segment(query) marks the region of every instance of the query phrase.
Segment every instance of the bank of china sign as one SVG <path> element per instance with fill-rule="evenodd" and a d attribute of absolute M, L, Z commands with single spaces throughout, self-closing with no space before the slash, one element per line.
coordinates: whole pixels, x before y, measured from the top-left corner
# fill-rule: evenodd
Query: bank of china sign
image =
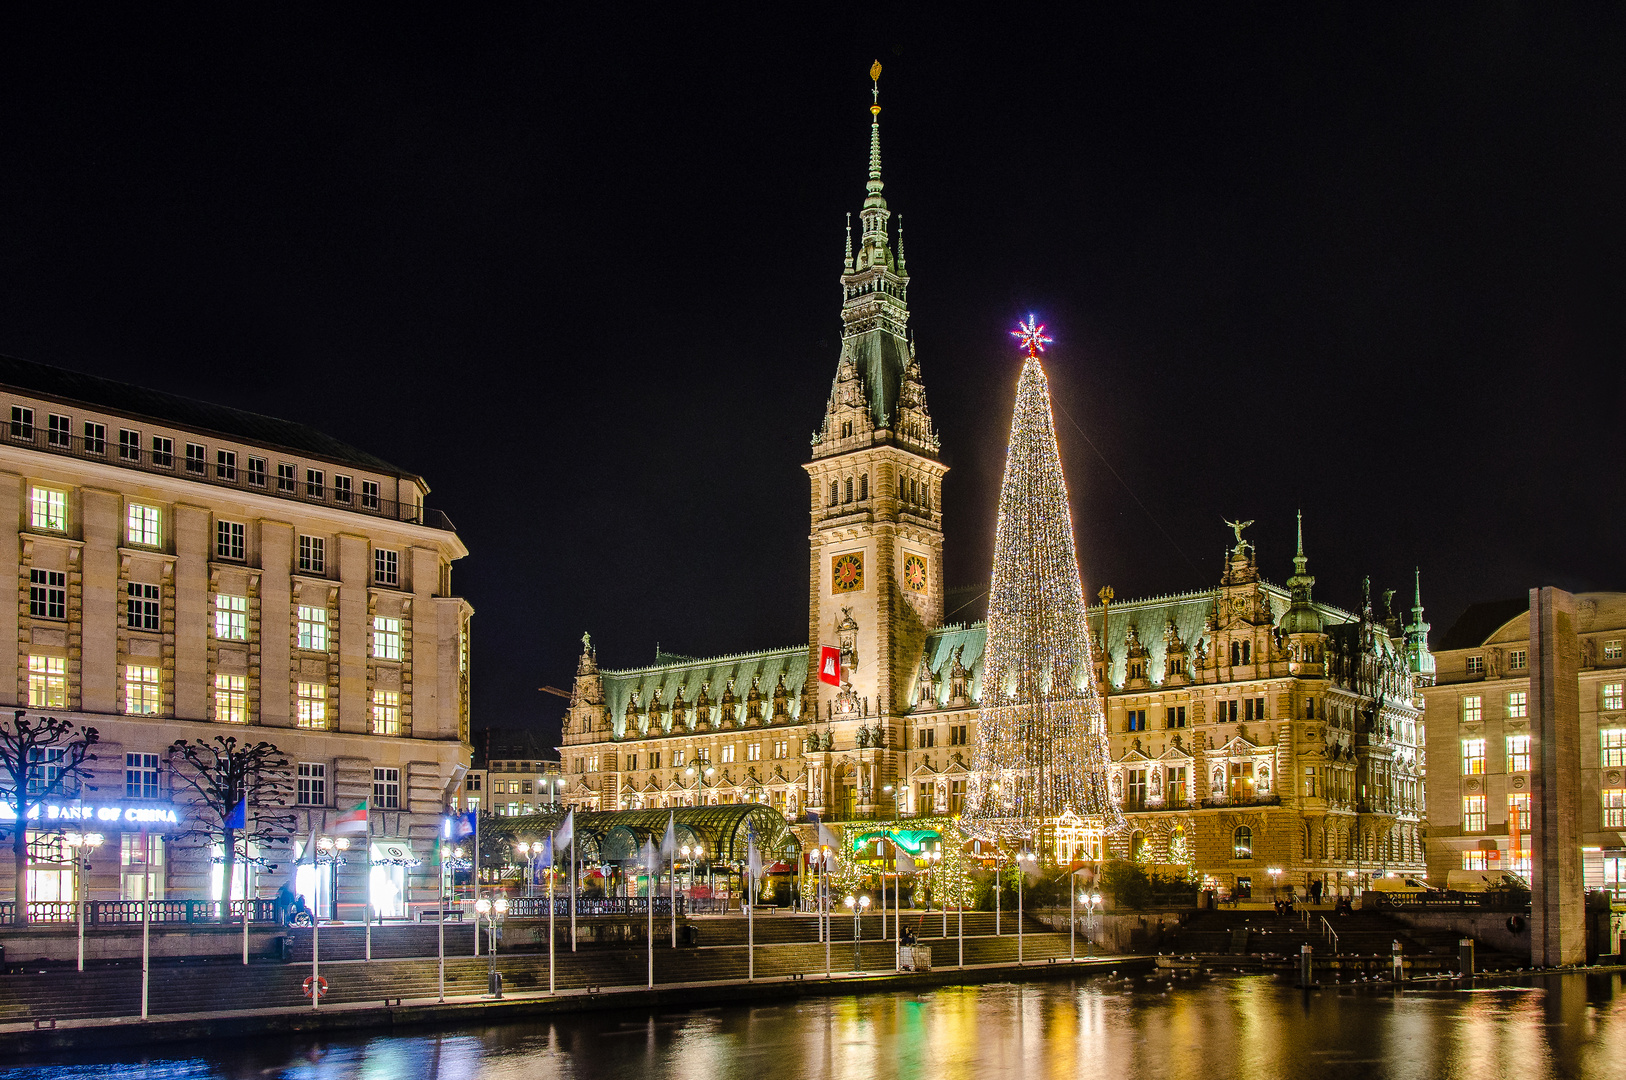
<path fill-rule="evenodd" d="M 179 824 L 179 815 L 173 807 L 144 805 L 59 803 L 46 802 L 29 805 L 26 817 L 29 821 L 70 823 L 91 822 L 149 829 L 160 829 Z M 17 815 L 11 806 L 0 803 L 0 821 L 15 820 Z"/>

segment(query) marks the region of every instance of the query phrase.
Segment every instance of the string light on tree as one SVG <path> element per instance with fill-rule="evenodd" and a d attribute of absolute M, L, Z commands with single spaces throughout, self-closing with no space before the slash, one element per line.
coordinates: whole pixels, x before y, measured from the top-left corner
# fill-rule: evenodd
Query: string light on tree
<path fill-rule="evenodd" d="M 1032 315 L 1012 333 L 1027 354 L 1019 380 L 999 505 L 984 660 L 980 724 L 964 824 L 973 834 L 1049 846 L 1054 823 L 1069 811 L 1109 832 L 1124 828 L 1124 819 L 1108 788 L 1108 747 L 1104 710 L 1093 679 L 1094 667 L 1076 546 L 1046 377 L 1038 356 L 1052 340 Z"/>

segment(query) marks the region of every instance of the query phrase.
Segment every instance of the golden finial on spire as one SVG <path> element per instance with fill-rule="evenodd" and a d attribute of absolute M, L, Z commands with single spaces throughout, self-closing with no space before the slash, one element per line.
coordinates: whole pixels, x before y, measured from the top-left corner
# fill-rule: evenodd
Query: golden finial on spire
<path fill-rule="evenodd" d="M 873 84 L 872 93 L 874 100 L 871 107 L 872 114 L 877 116 L 881 109 L 878 103 L 878 80 L 883 68 L 878 59 L 873 62 L 869 72 Z"/>

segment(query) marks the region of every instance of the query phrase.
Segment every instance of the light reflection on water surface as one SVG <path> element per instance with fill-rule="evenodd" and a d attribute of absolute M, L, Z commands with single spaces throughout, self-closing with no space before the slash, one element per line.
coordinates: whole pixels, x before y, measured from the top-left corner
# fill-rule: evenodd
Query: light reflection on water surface
<path fill-rule="evenodd" d="M 731 1080 L 926 1078 L 933 1080 L 1042 1080 L 1099 1075 L 1115 1078 L 1390 1078 L 1412 1080 L 1626 1076 L 1626 995 L 1618 975 L 1563 976 L 1516 987 L 1487 987 L 1468 993 L 1367 990 L 1305 994 L 1266 977 L 1219 978 L 1194 984 L 1071 982 L 1009 984 L 682 1011 L 588 1013 L 541 1022 L 456 1031 L 349 1037 L 316 1042 L 221 1042 L 0 1067 L 0 1080 L 35 1077 L 133 1080 L 137 1077 L 330 1080 L 484 1080 L 623 1077 Z"/>

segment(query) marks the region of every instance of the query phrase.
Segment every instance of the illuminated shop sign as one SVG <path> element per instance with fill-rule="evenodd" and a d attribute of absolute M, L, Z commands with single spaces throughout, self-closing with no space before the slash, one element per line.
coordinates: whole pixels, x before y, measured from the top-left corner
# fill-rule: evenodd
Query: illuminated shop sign
<path fill-rule="evenodd" d="M 170 806 L 107 804 L 64 804 L 47 802 L 30 805 L 27 815 L 28 821 L 73 823 L 82 822 L 95 822 L 111 825 L 152 829 L 160 829 L 181 823 L 177 811 Z M 10 805 L 0 804 L 0 821 L 15 819 L 17 815 Z"/>

